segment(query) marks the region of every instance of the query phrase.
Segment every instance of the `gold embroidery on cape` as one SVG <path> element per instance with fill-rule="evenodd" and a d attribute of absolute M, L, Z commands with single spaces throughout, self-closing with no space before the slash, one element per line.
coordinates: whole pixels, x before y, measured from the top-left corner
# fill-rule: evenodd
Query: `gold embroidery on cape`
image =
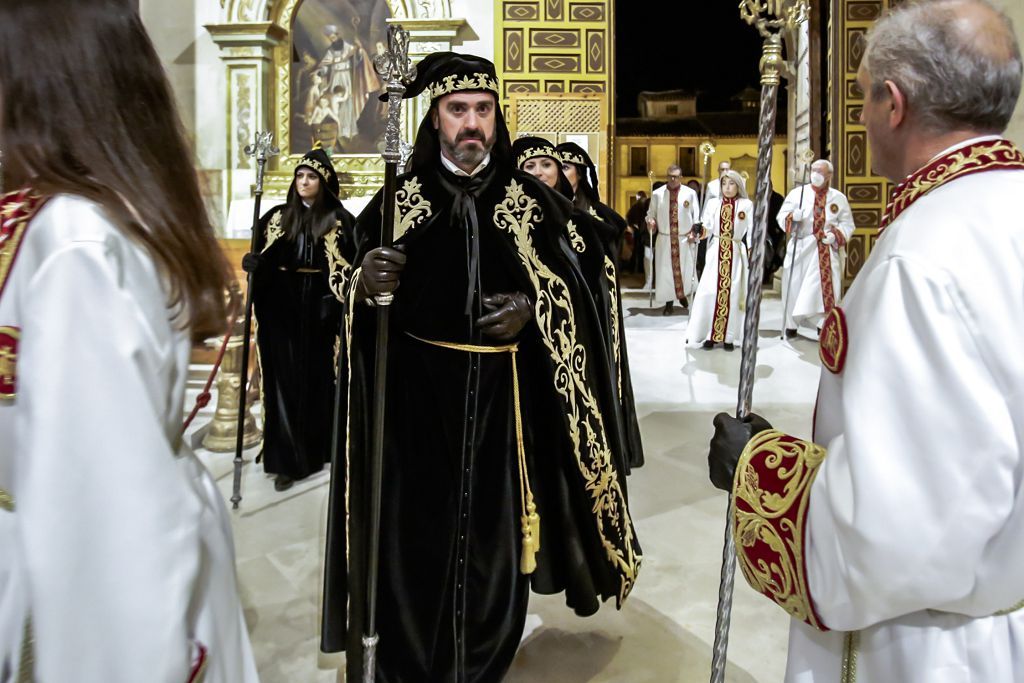
<path fill-rule="evenodd" d="M 339 302 L 344 303 L 349 274 L 351 270 L 351 266 L 343 256 L 338 243 L 340 236 L 341 225 L 340 220 L 338 225 L 324 235 L 324 246 L 329 267 L 328 286 Z"/>
<path fill-rule="evenodd" d="M 5 386 L 15 387 L 16 380 L 17 360 L 17 352 L 15 347 L 11 346 L 0 346 L 0 387 L 7 387 Z M 5 326 L 0 326 L 0 335 L 4 335 L 10 337 L 16 344 L 20 338 L 20 328 Z M 12 399 L 16 396 L 15 392 L 8 393 L 0 388 L 0 399 Z"/>
<path fill-rule="evenodd" d="M 567 224 L 567 230 L 570 237 L 570 241 L 573 248 L 577 253 L 584 253 L 586 250 L 586 246 L 573 221 L 570 220 Z"/>
<path fill-rule="evenodd" d="M 810 489 L 818 469 L 826 454 L 826 449 L 813 443 L 787 438 L 780 431 L 768 430 L 756 435 L 746 446 L 737 465 L 732 514 L 740 568 L 751 587 L 769 597 L 793 617 L 821 629 L 813 610 L 805 574 L 803 538 Z M 755 459 L 765 468 L 776 472 L 778 479 L 785 482 L 781 493 L 762 490 L 757 471 L 752 463 Z M 758 540 L 766 545 L 777 555 L 771 562 L 761 559 L 754 562 L 744 549 L 753 547 Z M 737 507 L 738 500 L 746 504 L 751 511 L 741 511 Z M 795 522 L 783 519 L 796 508 Z M 772 522 L 779 520 L 777 528 Z"/>
<path fill-rule="evenodd" d="M 558 153 L 560 158 L 563 163 L 570 163 L 582 166 L 586 166 L 588 165 L 582 156 L 563 151 Z"/>
<path fill-rule="evenodd" d="M 543 146 L 530 148 L 523 152 L 517 159 L 516 166 L 520 168 L 527 161 L 534 158 L 543 157 L 547 157 L 558 160 L 558 156 L 553 148 Z"/>
<path fill-rule="evenodd" d="M 432 98 L 437 98 L 456 91 L 475 90 L 488 90 L 500 95 L 497 80 L 484 73 L 476 73 L 471 77 L 465 74 L 461 79 L 456 75 L 449 75 L 440 80 L 429 85 Z"/>
<path fill-rule="evenodd" d="M 265 243 L 261 253 L 266 252 L 275 241 L 284 236 L 284 231 L 282 225 L 282 218 L 283 212 L 279 210 L 274 213 L 269 220 L 266 228 Z"/>
<path fill-rule="evenodd" d="M 430 201 L 425 199 L 422 194 L 422 185 L 415 176 L 404 181 L 401 188 L 396 192 L 396 205 L 394 233 L 393 238 L 396 240 L 411 229 L 418 227 L 433 214 Z"/>
<path fill-rule="evenodd" d="M 859 645 L 860 635 L 859 631 L 846 632 L 844 640 L 843 657 L 841 676 L 841 683 L 856 683 L 857 675 L 857 660 Z"/>
<path fill-rule="evenodd" d="M 614 468 L 602 415 L 596 398 L 591 390 L 586 377 L 587 352 L 576 336 L 575 312 L 566 283 L 542 262 L 533 243 L 531 231 L 542 218 L 539 203 L 524 191 L 523 186 L 513 180 L 507 188 L 505 199 L 495 207 L 494 225 L 512 234 L 521 260 L 536 292 L 535 321 L 555 367 L 554 386 L 564 406 L 576 462 L 592 500 L 597 532 L 608 559 L 619 575 L 620 585 L 618 604 L 625 600 L 635 583 L 642 559 L 635 551 L 635 533 L 618 473 Z"/>
<path fill-rule="evenodd" d="M 733 218 L 734 204 L 722 202 L 720 218 L 720 234 L 718 242 L 719 271 L 718 276 L 717 291 L 712 330 L 711 341 L 718 343 L 725 343 L 731 308 L 732 269 L 733 259 Z"/>
<path fill-rule="evenodd" d="M 880 231 L 894 221 L 904 210 L 924 195 L 936 188 L 961 176 L 981 171 L 990 166 L 1002 168 L 1010 167 L 1024 169 L 1024 153 L 1008 140 L 1002 139 L 997 141 L 979 143 L 952 153 L 945 159 L 926 172 L 914 175 L 904 183 L 897 186 L 883 216 L 880 227 Z"/>
<path fill-rule="evenodd" d="M 7 228 L 9 220 L 16 222 L 12 230 L 0 230 L 0 292 L 2 292 L 7 279 L 9 275 L 22 240 L 30 222 L 41 205 L 41 196 L 23 191 L 17 191 L 5 195 L 0 203 L 0 226 Z M 21 201 L 15 201 L 21 193 L 25 195 Z"/>
<path fill-rule="evenodd" d="M 604 265 L 604 271 L 609 283 L 611 325 L 613 348 L 613 355 L 617 377 L 618 397 L 622 400 L 622 379 L 620 330 L 618 312 L 618 292 L 616 268 L 612 260 L 606 254 Z"/>
<path fill-rule="evenodd" d="M 315 159 L 311 158 L 303 158 L 297 166 L 307 166 L 311 168 L 324 178 L 324 179 L 329 181 L 333 176 L 331 170 L 326 167 Z"/>

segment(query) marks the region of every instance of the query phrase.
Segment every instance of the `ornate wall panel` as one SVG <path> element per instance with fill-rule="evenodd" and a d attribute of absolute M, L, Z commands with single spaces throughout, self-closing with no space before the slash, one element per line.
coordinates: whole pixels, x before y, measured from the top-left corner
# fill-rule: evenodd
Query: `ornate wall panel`
<path fill-rule="evenodd" d="M 844 278 L 848 282 L 854 278 L 868 256 L 876 238 L 879 221 L 892 188 L 887 180 L 873 174 L 865 129 L 859 119 L 865 96 L 855 80 L 863 57 L 868 30 L 889 8 L 899 4 L 899 0 L 831 0 L 832 18 L 830 41 L 830 101 L 831 145 L 830 156 L 836 171 L 834 185 L 849 196 L 857 229 L 848 247 Z"/>
<path fill-rule="evenodd" d="M 538 134 L 558 142 L 567 135 L 580 135 L 590 141 L 589 150 L 598 167 L 604 194 L 612 196 L 608 180 L 615 176 L 609 172 L 612 161 L 610 151 L 611 123 L 614 119 L 613 88 L 613 0 L 495 0 L 495 36 L 501 38 L 495 46 L 495 61 L 503 91 L 503 105 L 513 134 Z"/>
<path fill-rule="evenodd" d="M 499 75 L 504 82 L 504 104 L 508 113 L 509 99 L 513 94 L 535 92 L 562 93 L 612 93 L 613 58 L 612 53 L 612 0 L 495 0 L 496 36 L 501 36 L 501 43 L 495 47 L 495 60 Z M 607 119 L 614 120 L 609 97 Z"/>

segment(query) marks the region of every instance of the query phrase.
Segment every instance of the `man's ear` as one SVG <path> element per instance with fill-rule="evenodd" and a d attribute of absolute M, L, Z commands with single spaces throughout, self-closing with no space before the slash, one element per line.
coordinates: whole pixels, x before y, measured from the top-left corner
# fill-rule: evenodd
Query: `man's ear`
<path fill-rule="evenodd" d="M 436 107 L 431 109 L 431 122 L 434 130 L 439 130 L 439 115 Z"/>
<path fill-rule="evenodd" d="M 886 80 L 884 84 L 888 93 L 890 102 L 889 123 L 891 129 L 896 129 L 905 121 L 908 115 L 907 102 L 906 96 L 894 82 Z"/>

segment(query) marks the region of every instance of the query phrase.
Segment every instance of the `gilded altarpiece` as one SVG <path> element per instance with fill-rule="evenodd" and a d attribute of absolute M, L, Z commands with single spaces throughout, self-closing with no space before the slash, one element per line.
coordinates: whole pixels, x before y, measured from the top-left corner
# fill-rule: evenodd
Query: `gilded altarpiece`
<path fill-rule="evenodd" d="M 227 70 L 228 99 L 227 106 L 228 200 L 247 200 L 251 195 L 252 161 L 242 152 L 256 130 L 272 130 L 282 154 L 270 162 L 265 189 L 269 199 L 283 198 L 291 181 L 295 164 L 318 137 L 330 151 L 340 177 L 343 198 L 371 196 L 383 184 L 383 160 L 374 148 L 376 136 L 366 135 L 364 122 L 354 123 L 369 107 L 344 113 L 333 99 L 309 96 L 318 72 L 323 73 L 322 94 L 357 95 L 372 104 L 376 99 L 369 70 L 371 55 L 379 49 L 386 24 L 399 21 L 410 33 L 410 54 L 415 61 L 432 52 L 450 50 L 461 43 L 466 21 L 452 16 L 451 0 L 348 0 L 344 3 L 310 0 L 308 10 L 300 15 L 304 0 L 221 0 L 223 22 L 206 27 L 219 47 Z M 428 104 L 422 97 L 403 110 L 404 139 L 411 140 Z M 318 111 L 318 104 L 332 111 L 333 130 L 321 131 L 324 115 Z M 355 43 L 360 52 L 354 59 L 345 59 Z M 337 63 L 353 62 L 350 72 L 338 69 Z"/>
<path fill-rule="evenodd" d="M 613 48 L 614 0 L 495 0 L 495 62 L 502 85 L 503 105 L 514 134 L 538 134 L 553 140 L 570 139 L 580 142 L 589 141 L 588 147 L 598 166 L 603 188 L 610 190 L 607 180 L 615 176 L 610 173 L 611 123 L 614 119 L 614 67 Z"/>
<path fill-rule="evenodd" d="M 830 55 L 831 76 L 829 86 L 830 100 L 831 158 L 835 166 L 834 186 L 848 195 L 856 225 L 855 235 L 848 243 L 844 279 L 847 283 L 856 276 L 871 251 L 892 185 L 887 179 L 873 174 L 865 127 L 859 122 L 865 95 L 855 80 L 863 57 L 869 28 L 891 7 L 898 5 L 901 0 L 832 0 Z"/>

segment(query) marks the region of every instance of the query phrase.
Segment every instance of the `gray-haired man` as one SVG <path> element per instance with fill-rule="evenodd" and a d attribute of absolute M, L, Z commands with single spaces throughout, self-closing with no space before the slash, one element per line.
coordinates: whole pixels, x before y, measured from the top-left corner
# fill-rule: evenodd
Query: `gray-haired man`
<path fill-rule="evenodd" d="M 935 0 L 905 4 L 877 24 L 870 36 L 858 80 L 867 97 L 862 114 L 875 170 L 898 184 L 883 221 L 884 231 L 842 304 L 827 317 L 821 335 L 822 371 L 812 443 L 773 430 L 757 415 L 742 422 L 720 414 L 709 458 L 713 484 L 734 491 L 734 523 L 741 566 L 748 582 L 793 615 L 786 680 L 792 683 L 851 680 L 861 683 L 940 683 L 1024 680 L 1024 410 L 1024 224 L 1007 219 L 1006 203 L 1024 194 L 1024 153 L 1002 137 L 1021 90 L 1022 58 L 1009 20 L 985 0 Z"/>
<path fill-rule="evenodd" d="M 783 300 L 787 303 L 783 321 L 788 336 L 795 336 L 799 327 L 805 326 L 812 335 L 826 315 L 841 299 L 841 279 L 845 245 L 852 235 L 855 227 L 852 213 L 847 197 L 841 192 L 831 187 L 834 166 L 828 161 L 820 158 L 811 165 L 811 186 L 797 187 L 788 194 L 777 217 L 778 222 L 792 237 L 788 243 L 782 278 Z"/>

